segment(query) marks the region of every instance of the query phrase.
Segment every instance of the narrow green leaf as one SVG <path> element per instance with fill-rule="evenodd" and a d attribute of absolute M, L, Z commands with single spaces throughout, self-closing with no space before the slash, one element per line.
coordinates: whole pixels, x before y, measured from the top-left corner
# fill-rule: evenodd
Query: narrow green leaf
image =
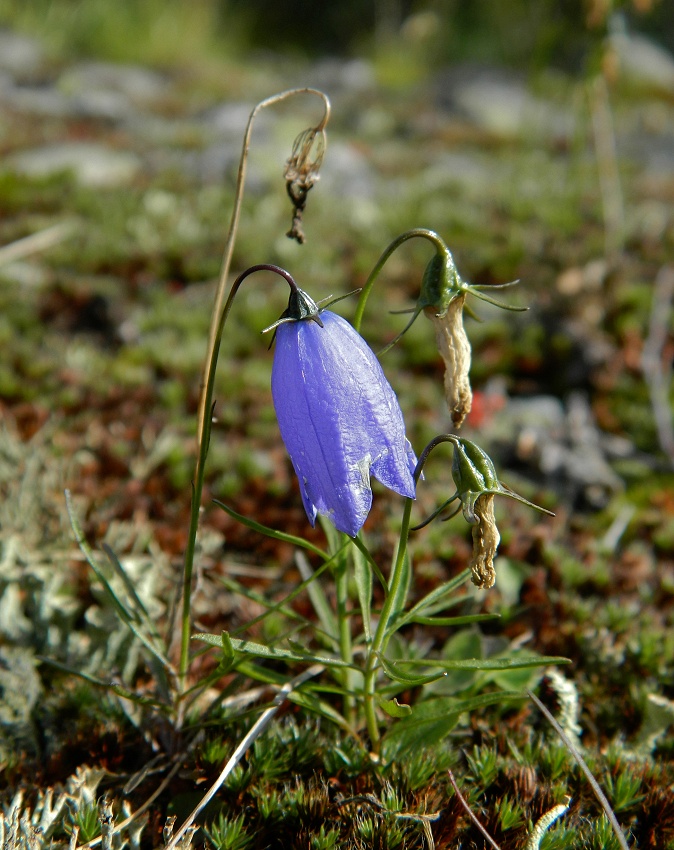
<path fill-rule="evenodd" d="M 461 669 L 494 670 L 513 669 L 571 663 L 569 659 L 561 657 L 531 656 L 504 658 L 472 659 L 450 660 L 428 659 L 421 661 L 417 659 L 401 659 L 391 663 L 395 665 L 402 665 L 415 664 L 420 666 L 440 668 L 446 670 Z"/>
<path fill-rule="evenodd" d="M 388 583 L 381 570 L 369 551 L 361 536 L 362 532 L 355 538 L 351 539 L 351 541 L 361 553 L 364 557 L 367 563 L 372 569 L 383 589 L 385 594 L 388 594 Z"/>
<path fill-rule="evenodd" d="M 330 555 L 318 547 L 303 538 L 273 529 L 240 514 L 224 503 L 217 499 L 213 499 L 213 502 L 230 516 L 245 526 L 273 539 L 284 541 L 308 550 L 314 553 L 325 560 L 330 560 Z"/>
<path fill-rule="evenodd" d="M 103 543 L 102 548 L 109 560 L 111 565 L 124 584 L 126 591 L 133 602 L 138 619 L 143 621 L 151 634 L 158 638 L 159 636 L 156 630 L 156 625 L 136 591 L 134 584 L 129 577 L 121 562 L 112 548 L 108 544 Z"/>
<path fill-rule="evenodd" d="M 446 675 L 445 671 L 421 674 L 416 675 L 404 672 L 395 666 L 395 662 L 391 662 L 384 658 L 380 658 L 382 666 L 387 676 L 392 680 L 403 684 L 409 687 L 417 687 L 425 685 L 444 677 Z M 416 663 L 421 666 L 422 662 L 417 660 Z"/>
<path fill-rule="evenodd" d="M 372 639 L 371 618 L 371 613 L 373 586 L 373 574 L 361 549 L 356 545 L 353 550 L 354 575 L 363 624 L 364 635 L 366 643 L 370 643 Z"/>
<path fill-rule="evenodd" d="M 307 559 L 302 553 L 297 553 L 295 561 L 315 612 L 325 632 L 334 642 L 338 641 L 339 630 L 336 618 L 331 608 L 326 595 Z"/>
<path fill-rule="evenodd" d="M 235 653 L 232 645 L 232 641 L 229 635 L 226 631 L 223 631 L 221 635 L 221 640 L 220 644 L 223 655 L 223 662 L 226 667 L 229 668 L 233 665 L 235 658 Z"/>
<path fill-rule="evenodd" d="M 407 717 L 401 718 L 384 736 L 385 753 L 389 755 L 436 744 L 440 741 L 453 729 L 462 713 L 473 711 L 485 706 L 504 702 L 508 700 L 524 698 L 524 694 L 499 692 L 462 700 L 449 697 L 435 699 L 422 702 L 412 707 L 412 713 Z"/>
<path fill-rule="evenodd" d="M 407 717 L 412 714 L 412 707 L 407 704 L 402 704 L 395 698 L 389 700 L 379 696 L 377 700 L 379 707 L 387 714 L 392 717 L 397 718 Z"/>
<path fill-rule="evenodd" d="M 131 690 L 120 685 L 106 681 L 45 656 L 37 656 L 38 660 L 64 672 L 77 677 L 95 686 L 106 690 L 111 691 L 124 698 L 139 704 L 150 705 L 156 707 L 165 707 L 161 700 L 156 699 L 146 696 L 142 696 Z"/>
<path fill-rule="evenodd" d="M 235 636 L 244 633 L 271 614 L 277 612 L 303 626 L 310 626 L 316 634 L 325 638 L 327 642 L 333 642 L 331 636 L 318 628 L 317 624 L 293 610 L 288 604 L 299 592 L 305 588 L 305 583 L 277 603 L 270 602 L 264 595 L 249 588 L 234 579 L 219 576 L 218 581 L 228 590 L 254 602 L 266 609 L 264 613 L 259 615 L 252 620 L 243 624 L 231 633 Z M 329 562 L 325 562 L 319 569 L 323 570 Z"/>
<path fill-rule="evenodd" d="M 326 561 L 312 574 L 310 578 L 302 582 L 282 599 L 277 603 L 271 604 L 267 601 L 263 601 L 264 597 L 257 595 L 252 596 L 252 591 L 241 591 L 244 595 L 249 596 L 267 607 L 266 611 L 239 627 L 232 634 L 237 635 L 245 631 L 262 621 L 271 614 L 275 612 L 280 612 L 285 613 L 290 603 L 305 590 L 324 572 L 332 565 L 333 557 Z M 222 583 L 226 586 L 234 580 L 228 579 Z M 295 619 L 301 619 L 307 623 L 306 619 L 295 614 Z"/>
<path fill-rule="evenodd" d="M 136 619 L 117 595 L 114 589 L 94 556 L 93 552 L 87 542 L 73 508 L 70 492 L 65 491 L 67 509 L 72 529 L 79 546 L 90 566 L 99 580 L 124 624 L 141 643 L 160 663 L 166 670 L 172 670 L 172 665 L 159 648 L 154 644 L 153 640 L 136 627 Z"/>
<path fill-rule="evenodd" d="M 409 555 L 409 550 L 406 550 L 402 565 L 402 577 L 395 597 L 392 601 L 390 620 L 395 621 L 401 614 L 404 610 L 406 603 L 411 583 L 411 563 Z"/>
<path fill-rule="evenodd" d="M 282 687 L 289 682 L 292 677 L 286 674 L 283 674 L 267 666 L 262 666 L 253 662 L 248 656 L 241 656 L 237 661 L 236 668 L 237 672 L 257 682 L 264 684 L 270 684 Z"/>
<path fill-rule="evenodd" d="M 457 626 L 500 619 L 501 614 L 477 614 L 473 615 L 467 615 L 452 617 L 444 617 L 416 616 L 412 619 L 407 619 L 407 622 L 412 622 L 420 625 L 433 626 Z"/>
<path fill-rule="evenodd" d="M 305 688 L 292 691 L 288 699 L 298 705 L 315 715 L 323 716 L 353 737 L 359 739 L 356 731 L 351 727 L 342 714 L 337 711 L 328 703 L 320 699 Z"/>
<path fill-rule="evenodd" d="M 329 667 L 350 667 L 353 666 L 337 658 L 326 656 L 320 656 L 309 653 L 302 653 L 277 648 L 273 648 L 247 640 L 233 638 L 228 635 L 227 637 L 234 652 L 259 657 L 280 660 L 319 663 Z M 193 636 L 194 640 L 199 640 L 222 649 L 223 645 L 223 636 L 201 633 Z"/>
<path fill-rule="evenodd" d="M 465 600 L 465 596 L 457 596 L 453 599 L 449 598 L 470 578 L 471 570 L 467 569 L 451 580 L 439 586 L 418 602 L 404 615 L 395 624 L 396 629 L 412 620 L 420 615 L 429 616 L 458 603 Z"/>

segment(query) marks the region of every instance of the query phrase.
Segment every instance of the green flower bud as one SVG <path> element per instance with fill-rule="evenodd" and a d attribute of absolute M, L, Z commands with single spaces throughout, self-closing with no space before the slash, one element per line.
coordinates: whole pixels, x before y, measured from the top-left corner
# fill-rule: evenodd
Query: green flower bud
<path fill-rule="evenodd" d="M 495 572 L 493 562 L 500 540 L 494 512 L 494 495 L 502 495 L 514 499 L 539 511 L 553 516 L 552 512 L 533 503 L 515 493 L 499 481 L 492 460 L 481 448 L 471 441 L 454 435 L 443 435 L 434 439 L 423 451 L 415 474 L 418 479 L 430 452 L 442 442 L 451 442 L 454 447 L 451 472 L 456 488 L 455 493 L 413 530 L 421 529 L 444 511 L 449 505 L 458 500 L 465 520 L 472 526 L 473 554 L 471 561 L 472 581 L 480 588 L 490 588 L 495 582 Z M 443 519 L 448 519 L 457 514 L 458 508 Z"/>

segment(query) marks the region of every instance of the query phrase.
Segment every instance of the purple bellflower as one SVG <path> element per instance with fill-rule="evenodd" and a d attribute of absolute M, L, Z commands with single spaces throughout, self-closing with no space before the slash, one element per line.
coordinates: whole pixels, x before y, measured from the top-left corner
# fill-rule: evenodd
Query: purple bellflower
<path fill-rule="evenodd" d="M 291 292 L 288 309 L 271 328 L 276 328 L 276 344 L 272 374 L 272 395 L 281 434 L 299 481 L 304 506 L 312 527 L 318 514 L 327 516 L 339 530 L 355 538 L 367 518 L 372 504 L 370 473 L 388 488 L 408 498 L 415 498 L 414 471 L 417 459 L 405 434 L 403 417 L 397 398 L 372 350 L 350 324 L 337 314 L 320 308 L 311 298 L 294 284 L 288 276 Z"/>

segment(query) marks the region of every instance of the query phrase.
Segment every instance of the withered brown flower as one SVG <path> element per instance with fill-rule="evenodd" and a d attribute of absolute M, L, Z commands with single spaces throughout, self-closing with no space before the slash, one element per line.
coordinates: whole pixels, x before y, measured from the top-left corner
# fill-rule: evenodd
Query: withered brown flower
<path fill-rule="evenodd" d="M 444 385 L 445 397 L 454 427 L 460 427 L 472 407 L 472 393 L 469 375 L 471 360 L 471 347 L 463 323 L 463 311 L 467 293 L 462 293 L 452 298 L 445 312 L 439 313 L 432 307 L 424 307 L 424 314 L 433 322 L 438 350 L 445 364 Z"/>
<path fill-rule="evenodd" d="M 293 220 L 291 228 L 286 235 L 301 244 L 305 241 L 305 237 L 302 226 L 302 217 L 309 191 L 319 178 L 318 172 L 322 163 L 326 145 L 326 136 L 323 124 L 305 130 L 298 135 L 294 142 L 291 155 L 285 164 L 284 176 L 286 183 L 286 190 L 293 204 Z"/>
<path fill-rule="evenodd" d="M 496 575 L 493 560 L 496 555 L 498 546 L 500 542 L 500 535 L 496 524 L 494 510 L 494 493 L 484 493 L 477 498 L 474 507 L 474 514 L 478 522 L 472 526 L 473 553 L 470 565 L 472 575 L 471 580 L 478 587 L 482 589 L 491 588 L 495 583 Z"/>

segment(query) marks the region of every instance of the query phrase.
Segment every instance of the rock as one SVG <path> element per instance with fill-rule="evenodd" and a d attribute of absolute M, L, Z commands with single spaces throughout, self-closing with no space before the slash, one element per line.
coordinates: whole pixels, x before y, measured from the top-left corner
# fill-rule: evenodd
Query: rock
<path fill-rule="evenodd" d="M 242 142 L 244 133 L 254 104 L 247 102 L 220 103 L 202 115 L 202 121 L 210 130 L 215 131 L 218 139 L 235 140 Z M 262 137 L 267 139 L 273 122 L 268 112 L 261 111 L 255 116 L 254 131 L 257 142 Z"/>
<path fill-rule="evenodd" d="M 50 86 L 31 87 L 27 86 L 14 86 L 4 91 L 0 90 L 0 99 L 9 107 L 19 112 L 32 114 L 38 116 L 56 118 L 65 118 L 73 114 L 74 106 L 71 99 Z"/>
<path fill-rule="evenodd" d="M 439 75 L 436 84 L 438 103 L 473 123 L 476 127 L 491 135 L 506 139 L 526 137 L 533 134 L 557 140 L 569 138 L 573 132 L 574 121 L 570 112 L 562 110 L 559 106 L 535 97 L 519 77 L 503 69 L 471 69 L 466 67 L 448 70 Z"/>
<path fill-rule="evenodd" d="M 534 477 L 553 487 L 572 502 L 578 502 L 590 508 L 602 508 L 613 494 L 623 489 L 622 481 L 609 464 L 609 457 L 629 455 L 633 450 L 632 444 L 616 446 L 614 438 L 601 432 L 595 422 L 587 399 L 580 392 L 569 395 L 566 405 L 553 396 L 539 396 L 508 399 L 506 406 L 491 421 L 487 427 L 481 429 L 478 439 L 493 445 L 506 464 L 524 467 Z"/>
<path fill-rule="evenodd" d="M 662 46 L 637 33 L 630 33 L 627 29 L 624 17 L 617 14 L 612 16 L 610 24 L 610 33 L 607 43 L 610 65 L 615 71 L 617 79 L 622 80 L 637 89 L 674 96 L 674 56 Z"/>
<path fill-rule="evenodd" d="M 375 180 L 369 161 L 355 146 L 339 141 L 331 141 L 329 147 L 329 154 L 325 158 L 321 167 L 320 174 L 321 183 L 326 186 L 326 193 L 336 197 L 345 198 L 373 199 L 375 195 Z"/>
<path fill-rule="evenodd" d="M 33 177 L 42 177 L 70 170 L 81 184 L 92 187 L 109 187 L 127 184 L 137 175 L 141 166 L 140 159 L 132 152 L 113 149 L 97 143 L 70 143 L 66 142 L 23 151 L 8 158 L 7 165 L 20 173 Z"/>
<path fill-rule="evenodd" d="M 58 89 L 82 102 L 94 102 L 98 99 L 112 103 L 112 97 L 119 108 L 124 103 L 127 110 L 131 105 L 146 108 L 156 105 L 166 96 L 168 89 L 168 80 L 157 72 L 138 66 L 99 62 L 83 62 L 74 66 L 62 74 L 58 81 Z"/>
<path fill-rule="evenodd" d="M 0 30 L 0 69 L 8 72 L 16 79 L 25 79 L 33 77 L 42 69 L 45 61 L 44 51 L 41 44 L 35 39 L 7 30 Z"/>

